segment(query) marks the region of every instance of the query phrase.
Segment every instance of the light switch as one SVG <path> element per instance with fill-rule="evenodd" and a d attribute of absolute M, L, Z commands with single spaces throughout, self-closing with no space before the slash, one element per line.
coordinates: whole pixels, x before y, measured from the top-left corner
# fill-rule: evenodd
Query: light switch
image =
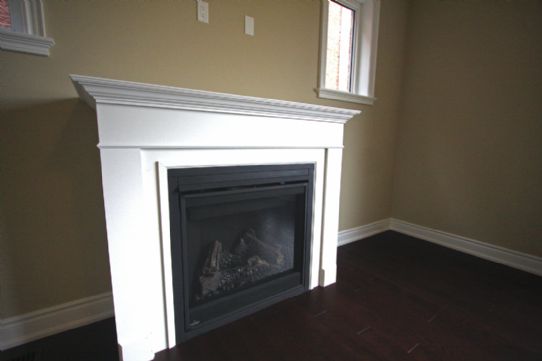
<path fill-rule="evenodd" d="M 198 21 L 206 23 L 209 23 L 209 7 L 208 2 L 201 0 L 197 0 L 197 15 Z"/>
<path fill-rule="evenodd" d="M 254 28 L 254 18 L 250 16 L 245 16 L 245 34 L 252 36 L 254 36 L 255 33 Z"/>

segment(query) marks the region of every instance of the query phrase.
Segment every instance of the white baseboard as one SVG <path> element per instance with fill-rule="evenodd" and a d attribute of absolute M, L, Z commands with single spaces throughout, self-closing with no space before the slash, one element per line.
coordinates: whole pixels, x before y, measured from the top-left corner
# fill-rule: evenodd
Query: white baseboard
<path fill-rule="evenodd" d="M 384 219 L 377 221 L 362 226 L 349 229 L 345 230 L 339 232 L 338 241 L 338 246 L 340 246 L 359 240 L 363 239 L 382 232 L 389 230 L 390 219 Z"/>
<path fill-rule="evenodd" d="M 5 350 L 41 338 L 106 319 L 114 316 L 112 294 L 110 292 L 74 301 L 22 315 L 0 320 L 0 350 Z M 362 226 L 340 231 L 338 237 L 338 245 L 341 246 L 388 230 L 392 230 L 469 254 L 534 274 L 542 276 L 542 258 L 515 251 L 453 234 L 396 219 L 391 218 L 381 220 Z"/>
<path fill-rule="evenodd" d="M 389 229 L 453 249 L 491 261 L 502 264 L 537 275 L 542 276 L 542 258 L 479 241 L 465 237 L 418 225 L 392 218 L 389 223 Z"/>
<path fill-rule="evenodd" d="M 0 319 L 0 350 L 4 350 L 48 336 L 103 320 L 114 316 L 112 294 L 110 292 L 66 303 L 52 307 L 25 314 L 4 319 Z"/>
<path fill-rule="evenodd" d="M 385 231 L 391 230 L 408 235 L 487 260 L 502 264 L 537 275 L 542 276 L 542 258 L 479 241 L 465 237 L 430 228 L 393 218 L 388 218 L 365 225 L 345 230 L 339 232 L 338 241 L 338 247 L 355 241 L 360 240 Z"/>

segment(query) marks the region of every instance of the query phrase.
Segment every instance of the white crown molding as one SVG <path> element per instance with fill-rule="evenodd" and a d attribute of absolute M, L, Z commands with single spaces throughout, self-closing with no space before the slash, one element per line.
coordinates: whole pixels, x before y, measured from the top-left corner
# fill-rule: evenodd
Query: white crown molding
<path fill-rule="evenodd" d="M 415 237 L 424 240 L 487 260 L 505 265 L 537 275 L 542 276 L 542 258 L 490 244 L 476 240 L 423 226 L 392 218 L 390 221 L 390 229 L 397 232 Z"/>
<path fill-rule="evenodd" d="M 114 316 L 112 294 L 108 292 L 102 294 L 85 298 L 25 314 L 4 319 L 0 319 L 0 350 L 4 350 L 55 334 L 106 319 Z"/>
<path fill-rule="evenodd" d="M 0 49 L 26 53 L 37 55 L 46 56 L 50 56 L 50 49 L 55 43 L 53 39 L 51 38 L 33 35 L 1 29 L 0 30 Z"/>
<path fill-rule="evenodd" d="M 338 246 L 340 246 L 360 240 L 388 230 L 389 230 L 390 219 L 388 218 L 377 221 L 361 226 L 344 230 L 339 232 L 338 239 Z"/>
<path fill-rule="evenodd" d="M 167 86 L 108 79 L 76 75 L 69 75 L 78 93 L 82 99 L 95 109 L 97 104 L 111 104 L 158 108 L 181 109 L 220 113 L 240 114 L 244 115 L 285 118 L 338 123 L 344 124 L 353 117 L 361 113 L 361 111 L 280 100 L 268 99 L 197 90 Z"/>

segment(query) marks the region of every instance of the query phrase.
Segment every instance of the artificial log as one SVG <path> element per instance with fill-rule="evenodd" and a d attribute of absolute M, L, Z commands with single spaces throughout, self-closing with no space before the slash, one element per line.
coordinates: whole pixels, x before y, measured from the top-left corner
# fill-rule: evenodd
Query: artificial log
<path fill-rule="evenodd" d="M 202 301 L 219 295 L 226 292 L 249 285 L 275 273 L 282 271 L 284 266 L 284 256 L 279 246 L 260 240 L 253 229 L 249 229 L 239 240 L 232 252 L 223 249 L 222 243 L 218 240 L 214 241 L 205 260 L 199 279 L 200 289 L 200 293 L 196 297 L 196 301 Z"/>
<path fill-rule="evenodd" d="M 203 270 L 203 274 L 210 274 L 216 272 L 220 270 L 220 263 L 222 252 L 222 243 L 217 240 L 215 240 L 211 249 L 211 251 L 206 259 Z"/>
<path fill-rule="evenodd" d="M 241 241 L 245 241 L 247 243 L 251 246 L 253 252 L 265 260 L 272 265 L 282 266 L 284 263 L 284 256 L 281 250 L 281 246 L 276 244 L 265 242 L 261 240 L 256 236 L 256 232 L 252 229 L 250 229 L 241 237 Z"/>
<path fill-rule="evenodd" d="M 222 275 L 220 271 L 220 264 L 222 256 L 222 243 L 217 240 L 215 240 L 211 249 L 205 261 L 201 276 L 200 277 L 201 295 L 204 297 L 208 295 L 218 289 Z"/>

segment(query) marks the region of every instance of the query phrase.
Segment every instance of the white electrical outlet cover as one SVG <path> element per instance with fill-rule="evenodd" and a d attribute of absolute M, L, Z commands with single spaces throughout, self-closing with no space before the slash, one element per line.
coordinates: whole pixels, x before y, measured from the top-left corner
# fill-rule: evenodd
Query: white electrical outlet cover
<path fill-rule="evenodd" d="M 255 28 L 254 23 L 254 18 L 250 16 L 245 16 L 245 34 L 252 36 L 254 36 L 255 33 L 254 28 Z"/>
<path fill-rule="evenodd" d="M 198 21 L 206 23 L 209 23 L 209 6 L 208 2 L 201 0 L 197 0 L 197 15 Z"/>

